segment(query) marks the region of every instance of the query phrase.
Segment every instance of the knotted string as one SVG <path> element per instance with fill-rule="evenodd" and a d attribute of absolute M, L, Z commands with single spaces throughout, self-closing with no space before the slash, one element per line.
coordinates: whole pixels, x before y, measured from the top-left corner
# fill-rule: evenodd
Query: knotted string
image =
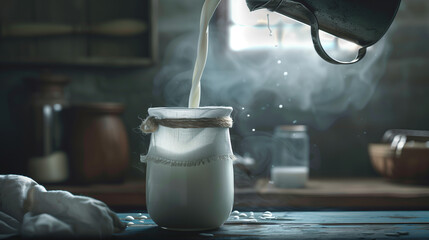
<path fill-rule="evenodd" d="M 140 129 L 145 133 L 152 133 L 156 131 L 160 125 L 171 128 L 231 128 L 233 124 L 232 118 L 228 117 L 214 118 L 186 118 L 164 119 L 160 119 L 153 116 L 149 116 L 141 123 Z"/>

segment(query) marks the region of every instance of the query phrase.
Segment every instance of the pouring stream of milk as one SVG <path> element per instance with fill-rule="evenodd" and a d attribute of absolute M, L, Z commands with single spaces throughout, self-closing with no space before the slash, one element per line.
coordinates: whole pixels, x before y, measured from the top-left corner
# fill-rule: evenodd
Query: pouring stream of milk
<path fill-rule="evenodd" d="M 202 10 L 200 20 L 200 28 L 198 50 L 196 60 L 193 73 L 192 82 L 192 87 L 190 92 L 189 99 L 188 108 L 195 108 L 199 107 L 200 102 L 201 88 L 200 80 L 206 63 L 208 48 L 208 36 L 209 22 L 221 0 L 205 0 Z"/>

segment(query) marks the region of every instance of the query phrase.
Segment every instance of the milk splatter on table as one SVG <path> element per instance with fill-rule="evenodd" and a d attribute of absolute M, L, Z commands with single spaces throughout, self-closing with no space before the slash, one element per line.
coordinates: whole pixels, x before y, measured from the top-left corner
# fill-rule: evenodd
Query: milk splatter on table
<path fill-rule="evenodd" d="M 125 216 L 134 216 L 133 225 L 129 225 L 125 231 L 114 235 L 113 239 L 231 239 L 350 239 L 429 239 L 429 211 L 347 211 L 325 212 L 242 212 L 234 210 L 225 224 L 219 228 L 210 231 L 196 232 L 181 232 L 165 230 L 159 227 L 151 220 L 149 215 L 145 213 L 139 215 L 136 213 L 130 213 L 118 214 L 121 220 L 125 222 Z M 271 216 L 274 218 L 262 219 L 263 216 Z M 250 216 L 254 216 L 255 220 L 249 221 Z M 145 217 L 141 223 L 139 218 Z M 243 217 L 239 217 L 241 213 Z"/>

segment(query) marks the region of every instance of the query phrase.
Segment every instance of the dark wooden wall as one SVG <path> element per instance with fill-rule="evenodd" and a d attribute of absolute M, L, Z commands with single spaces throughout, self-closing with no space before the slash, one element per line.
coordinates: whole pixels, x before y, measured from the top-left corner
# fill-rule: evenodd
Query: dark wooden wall
<path fill-rule="evenodd" d="M 400 11 L 391 30 L 392 51 L 389 57 L 386 70 L 368 104 L 361 110 L 356 110 L 341 114 L 330 128 L 322 130 L 313 129 L 309 131 L 314 153 L 318 156 L 314 159 L 311 171 L 312 176 L 375 176 L 367 152 L 367 143 L 378 142 L 385 130 L 392 128 L 429 129 L 429 53 L 429 2 L 425 0 L 404 0 Z M 164 98 L 153 91 L 153 81 L 163 63 L 169 58 L 171 51 L 167 47 L 182 36 L 188 34 L 194 34 L 197 28 L 202 1 L 192 1 L 160 0 L 158 14 L 160 62 L 150 67 L 120 69 L 116 68 L 60 67 L 53 69 L 56 73 L 64 74 L 74 79 L 65 90 L 72 103 L 90 101 L 115 101 L 127 104 L 123 119 L 126 125 L 131 149 L 130 157 L 131 161 L 130 172 L 134 177 L 140 174 L 133 166 L 137 165 L 140 154 L 146 152 L 148 137 L 140 134 L 136 129 L 141 122 L 138 117 L 146 117 L 148 107 L 164 105 Z M 0 173 L 23 173 L 24 161 L 19 155 L 23 150 L 16 132 L 20 130 L 9 113 L 11 107 L 9 101 L 10 93 L 21 84 L 21 79 L 28 76 L 38 76 L 39 68 L 22 66 L 20 67 L 1 67 L 0 72 Z M 67 49 L 53 49 L 47 55 L 70 54 L 81 54 L 72 47 Z M 22 13 L 31 21 L 31 13 Z M 234 130 L 232 138 L 239 140 L 239 136 L 234 136 Z M 9 50 L 1 46 L 3 52 Z M 297 112 L 294 114 L 306 114 Z"/>

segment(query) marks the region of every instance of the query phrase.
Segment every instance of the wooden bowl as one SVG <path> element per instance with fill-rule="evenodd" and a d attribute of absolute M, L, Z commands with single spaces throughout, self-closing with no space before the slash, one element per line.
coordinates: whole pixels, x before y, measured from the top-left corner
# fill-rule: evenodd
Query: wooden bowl
<path fill-rule="evenodd" d="M 406 143 L 400 154 L 395 153 L 395 150 L 391 148 L 390 144 L 369 144 L 369 153 L 372 164 L 376 171 L 382 175 L 382 176 L 392 180 L 405 183 L 422 184 L 429 184 L 429 147 L 422 143 Z"/>

